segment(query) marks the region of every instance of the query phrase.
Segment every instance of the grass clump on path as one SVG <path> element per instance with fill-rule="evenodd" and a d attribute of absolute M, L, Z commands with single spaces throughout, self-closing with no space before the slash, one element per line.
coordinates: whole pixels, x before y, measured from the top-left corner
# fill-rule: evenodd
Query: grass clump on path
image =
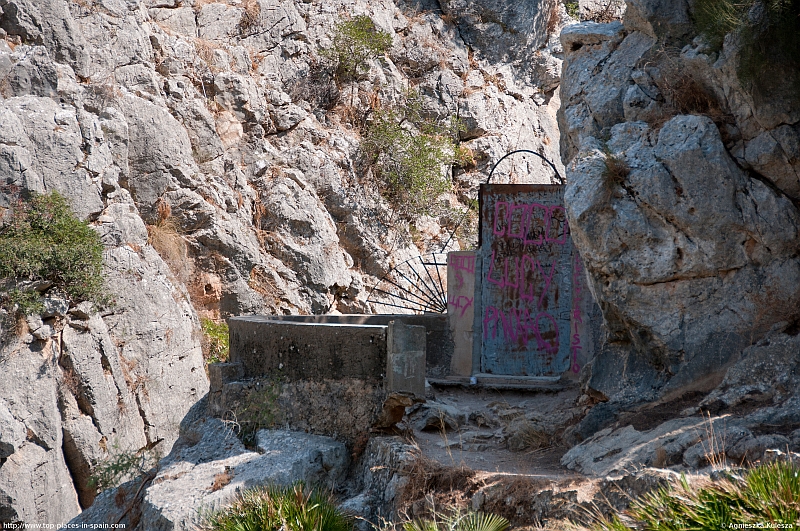
<path fill-rule="evenodd" d="M 288 487 L 275 486 L 258 488 L 245 491 L 233 504 L 210 515 L 204 527 L 206 531 L 353 531 L 353 520 L 337 507 L 331 495 L 309 487 L 300 482 Z"/>

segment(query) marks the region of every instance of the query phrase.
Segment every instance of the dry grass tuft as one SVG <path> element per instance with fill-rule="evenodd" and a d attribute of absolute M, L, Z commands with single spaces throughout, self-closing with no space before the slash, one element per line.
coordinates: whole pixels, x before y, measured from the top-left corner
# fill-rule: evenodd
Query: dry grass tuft
<path fill-rule="evenodd" d="M 560 23 L 561 16 L 560 15 L 560 1 L 550 0 L 550 5 L 548 15 L 548 20 L 546 30 L 548 36 L 556 32 Z"/>
<path fill-rule="evenodd" d="M 603 178 L 610 184 L 618 185 L 622 185 L 631 172 L 630 167 L 623 157 L 607 153 L 604 162 L 604 168 L 602 174 Z"/>
<path fill-rule="evenodd" d="M 506 517 L 515 528 L 536 522 L 541 515 L 537 513 L 535 504 L 529 503 L 520 503 L 521 500 L 534 500 L 540 495 L 542 491 L 553 487 L 549 480 L 533 478 L 520 477 L 507 481 L 500 482 L 487 488 L 494 492 L 491 496 L 487 495 L 485 503 L 481 507 L 482 511 L 496 514 Z"/>
<path fill-rule="evenodd" d="M 159 201 L 157 208 L 157 219 L 154 225 L 147 225 L 148 235 L 148 241 L 167 264 L 174 275 L 183 283 L 187 283 L 191 276 L 191 267 L 188 259 L 188 247 L 186 241 L 180 233 L 178 223 L 171 215 L 171 208 L 167 202 Z"/>
<path fill-rule="evenodd" d="M 532 451 L 546 449 L 555 446 L 552 436 L 546 432 L 538 428 L 536 424 L 528 421 L 520 422 L 513 437 L 509 438 L 508 444 L 511 451 Z"/>
<path fill-rule="evenodd" d="M 666 122 L 672 114 L 704 115 L 709 117 L 717 124 L 727 120 L 727 116 L 711 87 L 706 86 L 696 73 L 681 62 L 678 51 L 662 48 L 656 51 L 648 63 L 658 67 L 652 70 L 645 65 L 659 91 L 672 112 L 663 118 Z M 656 128 L 662 124 L 654 124 Z"/>
<path fill-rule="evenodd" d="M 233 474 L 228 466 L 224 471 L 215 475 L 210 491 L 213 492 L 220 490 L 229 484 L 233 478 Z"/>
<path fill-rule="evenodd" d="M 210 68 L 214 61 L 214 53 L 218 46 L 217 44 L 212 41 L 200 38 L 194 38 L 193 41 L 196 53 Z"/>
<path fill-rule="evenodd" d="M 272 278 L 262 266 L 256 266 L 251 270 L 248 284 L 251 289 L 262 295 L 267 302 L 276 305 L 280 304 L 280 291 Z"/>
<path fill-rule="evenodd" d="M 258 24 L 261 13 L 261 7 L 258 0 L 246 0 L 243 4 L 244 11 L 239 23 L 239 28 L 242 34 L 249 33 L 252 28 Z"/>
<path fill-rule="evenodd" d="M 654 458 L 652 464 L 653 467 L 659 468 L 663 468 L 667 463 L 668 456 L 666 450 L 660 446 L 656 449 Z"/>
<path fill-rule="evenodd" d="M 404 470 L 404 474 L 408 481 L 402 489 L 398 496 L 398 507 L 407 508 L 422 500 L 437 498 L 440 506 L 446 506 L 462 500 L 464 493 L 476 489 L 475 472 L 463 465 L 456 467 L 447 467 L 425 456 L 418 452 L 409 466 Z"/>

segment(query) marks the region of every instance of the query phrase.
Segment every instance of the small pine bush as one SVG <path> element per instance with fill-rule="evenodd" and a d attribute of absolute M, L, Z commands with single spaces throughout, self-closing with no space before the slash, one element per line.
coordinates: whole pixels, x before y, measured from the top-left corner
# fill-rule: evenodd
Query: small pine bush
<path fill-rule="evenodd" d="M 385 53 L 392 46 L 392 36 L 387 32 L 377 29 L 369 16 L 361 15 L 349 20 L 339 22 L 335 27 L 331 47 L 320 52 L 323 56 L 336 64 L 335 76 L 339 82 L 346 82 L 357 79 L 364 73 L 369 70 L 369 61 Z"/>
<path fill-rule="evenodd" d="M 353 520 L 337 507 L 331 495 L 308 487 L 301 482 L 292 486 L 259 488 L 245 491 L 231 506 L 222 509 L 208 516 L 204 528 L 208 531 L 240 531 L 244 530 L 263 531 L 353 531 Z"/>
<path fill-rule="evenodd" d="M 412 91 L 406 97 L 404 102 L 389 107 L 376 109 L 364 130 L 361 148 L 364 156 L 383 189 L 384 194 L 399 212 L 410 218 L 425 214 L 435 214 L 435 207 L 438 197 L 452 189 L 449 169 L 459 155 L 456 140 L 461 124 L 454 121 L 445 125 L 424 115 L 420 96 Z"/>
<path fill-rule="evenodd" d="M 33 194 L 28 200 L 20 199 L 12 207 L 0 229 L 0 278 L 6 279 L 7 285 L 16 286 L 19 281 L 45 281 L 53 283 L 51 289 L 75 303 L 82 301 L 90 301 L 100 304 L 104 303 L 103 247 L 98 234 L 85 222 L 80 221 L 73 213 L 66 199 L 56 191 L 45 194 Z M 3 294 L 0 303 L 7 310 L 12 311 L 16 307 L 20 315 L 41 311 L 42 303 L 38 293 L 11 288 Z"/>

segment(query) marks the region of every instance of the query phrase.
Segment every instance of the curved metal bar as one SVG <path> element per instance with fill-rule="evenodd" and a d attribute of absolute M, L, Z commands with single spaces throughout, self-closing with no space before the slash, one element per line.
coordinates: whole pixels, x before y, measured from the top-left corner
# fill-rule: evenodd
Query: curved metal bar
<path fill-rule="evenodd" d="M 493 174 L 495 170 L 501 162 L 512 155 L 523 152 L 532 154 L 537 156 L 549 165 L 557 177 L 560 182 L 559 184 L 564 184 L 565 181 L 558 171 L 555 166 L 548 158 L 541 154 L 537 152 L 531 150 L 525 149 L 519 149 L 508 153 L 499 159 L 495 164 L 490 172 L 485 184 L 489 184 L 492 178 Z"/>
<path fill-rule="evenodd" d="M 539 157 L 551 167 L 559 182 L 558 184 L 565 184 L 564 178 L 560 174 L 553 163 L 543 155 L 534 151 L 526 149 L 519 149 L 506 154 L 495 163 L 490 172 L 485 184 L 489 184 L 493 176 L 495 170 L 501 162 L 512 155 L 523 152 L 533 154 Z M 451 233 L 449 237 L 444 244 L 440 252 L 444 253 L 447 247 L 452 240 L 456 232 L 466 218 L 469 213 L 469 208 L 462 216 L 458 223 Z M 480 212 L 478 214 L 480 217 Z"/>

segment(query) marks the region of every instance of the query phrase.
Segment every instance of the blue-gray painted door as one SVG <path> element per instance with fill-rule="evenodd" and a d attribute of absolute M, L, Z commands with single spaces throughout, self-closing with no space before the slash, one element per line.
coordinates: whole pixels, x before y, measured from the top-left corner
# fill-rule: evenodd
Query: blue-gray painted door
<path fill-rule="evenodd" d="M 481 190 L 481 338 L 481 372 L 509 376 L 559 376 L 570 368 L 570 323 L 571 305 L 572 245 L 563 202 L 564 187 L 559 185 L 482 185 Z"/>

